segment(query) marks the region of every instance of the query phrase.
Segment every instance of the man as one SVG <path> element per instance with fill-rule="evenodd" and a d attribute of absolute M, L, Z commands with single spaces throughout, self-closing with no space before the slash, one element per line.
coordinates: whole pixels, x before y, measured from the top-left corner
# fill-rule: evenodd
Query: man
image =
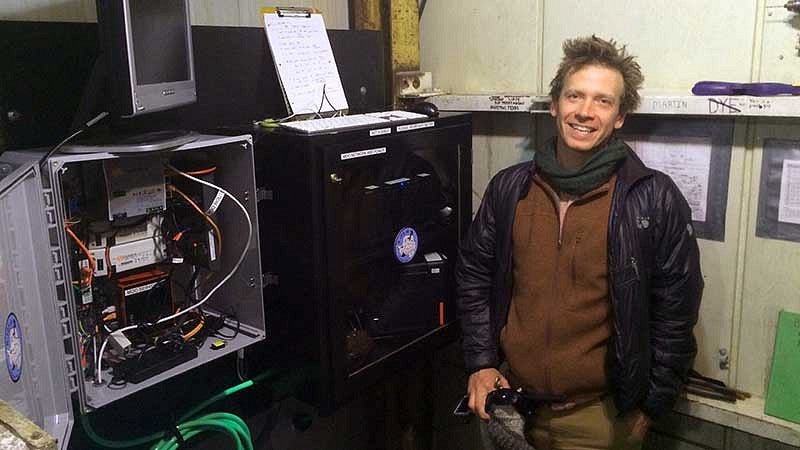
<path fill-rule="evenodd" d="M 624 48 L 594 36 L 565 41 L 564 57 L 551 84 L 551 112 L 559 134 L 535 152 L 534 161 L 516 165 L 499 172 L 489 183 L 479 210 L 461 246 L 457 270 L 459 317 L 462 325 L 464 359 L 471 374 L 468 381 L 469 407 L 483 419 L 486 394 L 499 387 L 521 387 L 530 392 L 564 395 L 564 401 L 541 407 L 525 427 L 525 437 L 537 449 L 638 448 L 650 423 L 671 409 L 697 350 L 692 330 L 696 322 L 703 284 L 689 206 L 669 176 L 645 167 L 629 147 L 613 135 L 639 103 L 638 90 L 644 80 L 639 66 Z M 503 355 L 508 366 L 507 376 L 498 370 Z"/>

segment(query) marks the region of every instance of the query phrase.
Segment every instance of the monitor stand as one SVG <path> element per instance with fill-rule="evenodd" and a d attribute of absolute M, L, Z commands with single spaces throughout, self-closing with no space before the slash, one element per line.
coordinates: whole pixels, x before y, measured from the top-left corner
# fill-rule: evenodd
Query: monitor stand
<path fill-rule="evenodd" d="M 66 145 L 62 147 L 61 152 L 66 153 L 137 153 L 161 151 L 171 149 L 195 141 L 199 137 L 197 133 L 183 130 L 164 130 L 151 132 L 127 135 L 113 135 L 89 139 Z"/>

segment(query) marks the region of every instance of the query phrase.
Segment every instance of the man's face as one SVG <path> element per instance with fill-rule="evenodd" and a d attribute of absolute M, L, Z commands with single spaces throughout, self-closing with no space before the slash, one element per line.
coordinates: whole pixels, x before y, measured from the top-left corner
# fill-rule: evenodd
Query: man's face
<path fill-rule="evenodd" d="M 591 151 L 605 143 L 615 129 L 619 129 L 623 125 L 625 116 L 620 113 L 620 104 L 624 88 L 623 77 L 618 71 L 597 65 L 588 65 L 570 74 L 566 78 L 558 101 L 550 104 L 550 113 L 555 118 L 559 137 L 559 149 L 564 147 L 580 152 Z"/>

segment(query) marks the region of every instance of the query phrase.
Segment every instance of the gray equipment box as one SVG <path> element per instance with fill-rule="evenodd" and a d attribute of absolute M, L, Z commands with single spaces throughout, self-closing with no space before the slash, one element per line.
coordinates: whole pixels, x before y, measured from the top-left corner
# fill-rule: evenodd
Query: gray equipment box
<path fill-rule="evenodd" d="M 78 313 L 84 301 L 74 284 L 80 284 L 81 274 L 75 262 L 76 247 L 64 228 L 82 206 L 65 195 L 67 179 L 95 173 L 88 169 L 123 157 L 108 153 L 61 155 L 50 158 L 41 173 L 37 164 L 42 153 L 9 151 L 0 155 L 0 319 L 4 324 L 3 352 L 7 371 L 0 373 L 0 393 L 3 399 L 59 440 L 60 449 L 66 448 L 74 418 L 70 396 L 76 398 L 83 414 L 125 398 L 129 395 L 264 339 L 266 335 L 259 251 L 252 141 L 251 136 L 223 137 L 202 135 L 195 141 L 164 152 L 124 156 L 126 161 L 161 159 L 162 164 L 198 159 L 214 167 L 213 183 L 235 196 L 249 213 L 250 227 L 240 208 L 231 199 L 212 189 L 218 226 L 225 243 L 206 284 L 197 286 L 195 296 L 188 295 L 184 300 L 201 299 L 213 291 L 201 308 L 206 316 L 231 327 L 231 317 L 237 318 L 236 332 L 223 349 L 211 350 L 207 344 L 198 348 L 196 357 L 142 381 L 110 389 L 106 380 L 113 378 L 103 362 L 104 383 L 99 385 L 90 378 L 95 372 L 84 368 L 82 354 L 88 333 L 79 326 Z M 214 287 L 234 269 L 241 257 L 239 268 L 214 292 Z M 164 169 L 164 178 L 177 177 Z"/>

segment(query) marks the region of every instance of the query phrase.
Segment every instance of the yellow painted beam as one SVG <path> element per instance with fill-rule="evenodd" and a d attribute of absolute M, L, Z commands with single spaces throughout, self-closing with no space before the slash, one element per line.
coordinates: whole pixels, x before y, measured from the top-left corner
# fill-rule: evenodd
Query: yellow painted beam
<path fill-rule="evenodd" d="M 420 63 L 419 36 L 419 13 L 417 0 L 389 0 L 390 6 L 390 35 L 392 62 L 392 73 L 403 71 L 419 71 Z"/>
<path fill-rule="evenodd" d="M 351 20 L 351 28 L 358 30 L 368 30 L 383 31 L 387 48 L 387 56 L 386 63 L 389 68 L 386 81 L 387 91 L 387 96 L 396 106 L 398 92 L 395 92 L 394 75 L 398 72 L 418 71 L 420 66 L 419 25 L 419 10 L 417 0 L 350 0 Z"/>
<path fill-rule="evenodd" d="M 383 30 L 381 0 L 351 0 L 350 9 L 352 12 L 352 19 L 351 27 L 355 30 L 361 30 L 378 31 Z"/>

